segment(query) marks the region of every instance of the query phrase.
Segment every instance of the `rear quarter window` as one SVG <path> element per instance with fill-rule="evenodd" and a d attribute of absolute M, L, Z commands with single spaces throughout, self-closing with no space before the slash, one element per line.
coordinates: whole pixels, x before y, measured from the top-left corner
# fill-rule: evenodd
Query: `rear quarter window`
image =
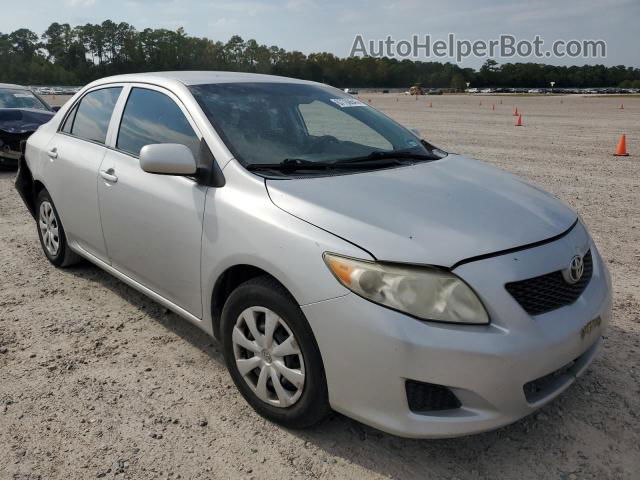
<path fill-rule="evenodd" d="M 68 115 L 61 129 L 62 132 L 70 134 L 78 107 L 78 105 L 75 105 Z"/>

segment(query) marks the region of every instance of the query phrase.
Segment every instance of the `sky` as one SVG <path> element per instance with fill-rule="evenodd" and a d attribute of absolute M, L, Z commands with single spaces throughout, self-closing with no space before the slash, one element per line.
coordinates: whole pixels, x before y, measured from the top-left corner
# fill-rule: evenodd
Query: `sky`
<path fill-rule="evenodd" d="M 488 0 L 483 2 L 470 0 L 433 1 L 429 0 L 349 0 L 28 0 L 0 0 L 0 6 L 10 7 L 11 14 L 0 15 L 0 32 L 7 33 L 19 28 L 28 28 L 40 34 L 54 21 L 71 24 L 100 23 L 106 19 L 130 23 L 138 29 L 149 27 L 175 29 L 183 26 L 188 34 L 226 42 L 235 33 L 246 39 L 254 38 L 260 43 L 308 53 L 327 51 L 342 57 L 349 56 L 356 35 L 362 34 L 365 40 L 384 39 L 389 35 L 398 40 L 429 34 L 433 40 L 446 39 L 450 32 L 458 38 L 489 41 L 503 34 L 513 34 L 519 39 L 531 40 L 539 34 L 547 46 L 556 40 L 586 39 L 603 40 L 607 43 L 607 57 L 598 59 L 515 58 L 508 61 L 534 61 L 559 65 L 586 64 L 624 65 L 640 67 L 640 49 L 638 45 L 640 14 L 640 0 L 534 0 L 528 1 Z M 458 64 L 464 67 L 478 68 L 487 58 L 466 58 Z"/>

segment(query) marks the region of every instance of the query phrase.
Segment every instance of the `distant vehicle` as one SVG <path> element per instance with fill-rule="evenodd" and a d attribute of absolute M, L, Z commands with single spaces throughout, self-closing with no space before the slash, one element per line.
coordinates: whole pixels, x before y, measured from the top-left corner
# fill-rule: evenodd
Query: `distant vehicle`
<path fill-rule="evenodd" d="M 51 108 L 46 102 L 31 90 L 23 86 L 8 84 L 0 84 L 0 168 L 14 168 L 18 166 L 19 161 L 23 154 L 26 142 L 30 135 L 41 125 L 49 121 L 55 114 L 55 109 Z"/>
<path fill-rule="evenodd" d="M 470 88 L 466 90 L 467 93 L 476 94 L 474 93 L 479 93 L 479 89 L 477 88 Z"/>
<path fill-rule="evenodd" d="M 424 91 L 421 85 L 422 84 L 414 84 L 414 85 L 410 87 L 409 94 L 413 96 L 414 95 L 424 95 Z"/>
<path fill-rule="evenodd" d="M 333 409 L 387 432 L 410 437 L 449 437 L 491 430 L 530 414 L 563 392 L 594 360 L 611 314 L 611 283 L 607 268 L 581 219 L 567 205 L 523 180 L 484 163 L 440 150 L 365 103 L 329 86 L 288 78 L 229 72 L 165 72 L 105 78 L 89 85 L 29 139 L 15 184 L 33 215 L 44 255 L 58 268 L 84 257 L 221 340 L 227 367 L 241 394 L 258 413 L 289 428 L 311 426 Z M 212 380 L 204 370 L 200 381 Z"/>

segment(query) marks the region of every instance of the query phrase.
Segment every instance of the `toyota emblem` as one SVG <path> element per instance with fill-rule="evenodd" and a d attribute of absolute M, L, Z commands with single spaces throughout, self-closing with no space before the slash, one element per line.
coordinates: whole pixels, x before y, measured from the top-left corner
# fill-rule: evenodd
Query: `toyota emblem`
<path fill-rule="evenodd" d="M 562 272 L 564 278 L 566 282 L 570 284 L 574 284 L 578 282 L 582 277 L 584 272 L 584 260 L 582 256 L 576 255 L 572 259 L 568 268 Z"/>

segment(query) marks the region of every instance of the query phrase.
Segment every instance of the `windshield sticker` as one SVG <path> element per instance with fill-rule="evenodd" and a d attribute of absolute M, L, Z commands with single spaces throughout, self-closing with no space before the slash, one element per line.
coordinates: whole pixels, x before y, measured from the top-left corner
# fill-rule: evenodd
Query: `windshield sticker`
<path fill-rule="evenodd" d="M 15 93 L 12 95 L 16 98 L 33 98 L 35 97 L 31 94 L 27 93 Z"/>
<path fill-rule="evenodd" d="M 331 101 L 332 102 L 336 104 L 342 108 L 357 107 L 363 107 L 367 105 L 354 98 L 332 98 Z"/>

